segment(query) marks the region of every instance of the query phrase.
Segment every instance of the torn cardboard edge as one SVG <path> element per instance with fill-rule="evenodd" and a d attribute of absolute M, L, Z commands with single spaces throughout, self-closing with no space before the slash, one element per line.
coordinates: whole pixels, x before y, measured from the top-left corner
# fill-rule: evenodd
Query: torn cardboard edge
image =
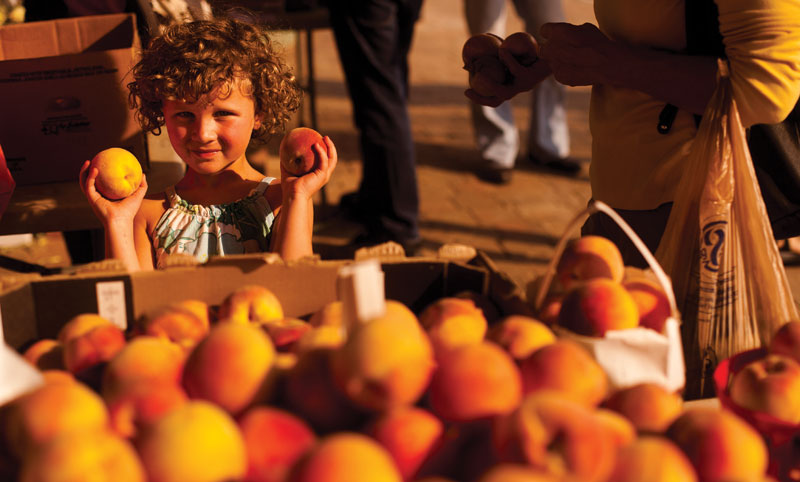
<path fill-rule="evenodd" d="M 119 326 L 127 328 L 169 304 L 183 299 L 200 299 L 213 306 L 221 303 L 227 295 L 242 285 L 259 284 L 268 287 L 280 299 L 286 316 L 303 318 L 322 308 L 325 304 L 337 300 L 337 278 L 342 267 L 354 264 L 356 260 L 323 260 L 313 257 L 286 263 L 271 253 L 212 257 L 205 264 L 175 266 L 162 270 L 131 273 L 121 270 L 117 263 L 104 261 L 73 269 L 66 273 L 36 277 L 0 292 L 0 310 L 6 343 L 19 350 L 38 339 L 55 337 L 61 327 L 72 317 L 81 313 L 98 313 L 109 318 Z M 479 252 L 468 262 L 434 257 L 386 258 L 376 257 L 385 276 L 385 298 L 402 302 L 417 313 L 438 298 L 470 291 L 488 297 L 503 314 L 527 314 L 524 299 L 514 299 L 521 292 L 507 277 L 497 271 L 490 259 Z"/>

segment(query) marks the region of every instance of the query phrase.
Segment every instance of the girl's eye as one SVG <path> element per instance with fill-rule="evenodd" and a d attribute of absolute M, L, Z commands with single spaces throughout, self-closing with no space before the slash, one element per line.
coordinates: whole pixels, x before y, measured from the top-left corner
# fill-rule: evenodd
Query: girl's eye
<path fill-rule="evenodd" d="M 229 111 L 222 110 L 214 113 L 215 116 L 221 116 L 219 117 L 226 116 L 231 116 L 235 115 L 233 112 Z"/>
<path fill-rule="evenodd" d="M 181 111 L 183 112 L 177 112 L 175 115 L 175 117 L 185 119 L 190 119 L 194 117 L 192 113 L 185 111 Z"/>

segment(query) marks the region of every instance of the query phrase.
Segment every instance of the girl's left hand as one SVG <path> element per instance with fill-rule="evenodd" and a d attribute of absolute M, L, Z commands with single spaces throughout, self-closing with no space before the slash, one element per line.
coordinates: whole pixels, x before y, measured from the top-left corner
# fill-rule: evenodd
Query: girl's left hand
<path fill-rule="evenodd" d="M 289 173 L 281 165 L 281 180 L 282 190 L 285 196 L 310 198 L 326 184 L 328 183 L 338 162 L 338 155 L 334 143 L 328 136 L 324 136 L 322 141 L 313 146 L 319 158 L 319 162 L 313 170 L 301 176 L 295 176 Z"/>

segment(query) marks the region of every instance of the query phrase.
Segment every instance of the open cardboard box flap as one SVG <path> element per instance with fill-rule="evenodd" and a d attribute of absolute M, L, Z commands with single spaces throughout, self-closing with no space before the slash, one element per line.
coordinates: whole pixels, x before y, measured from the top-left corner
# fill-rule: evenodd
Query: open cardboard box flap
<path fill-rule="evenodd" d="M 322 260 L 310 258 L 287 264 L 269 254 L 214 256 L 204 265 L 177 266 L 150 272 L 126 273 L 106 263 L 107 270 L 84 269 L 68 273 L 39 277 L 0 293 L 0 313 L 5 341 L 14 348 L 21 349 L 37 339 L 56 336 L 60 328 L 73 316 L 85 312 L 99 313 L 124 328 L 154 313 L 167 304 L 185 299 L 199 299 L 216 306 L 237 287 L 248 284 L 260 284 L 272 290 L 281 301 L 286 317 L 306 317 L 337 298 L 336 284 L 339 268 L 355 262 L 351 260 Z M 480 252 L 470 260 L 424 257 L 379 259 L 385 278 L 385 298 L 401 301 L 417 312 L 438 298 L 471 290 L 494 301 L 500 314 L 527 313 L 527 304 L 516 295 L 521 291 Z"/>

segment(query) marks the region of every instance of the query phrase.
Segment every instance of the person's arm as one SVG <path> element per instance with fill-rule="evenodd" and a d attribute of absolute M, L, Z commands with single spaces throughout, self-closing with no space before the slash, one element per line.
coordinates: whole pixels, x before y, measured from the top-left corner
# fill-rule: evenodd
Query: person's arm
<path fill-rule="evenodd" d="M 285 260 L 292 260 L 313 254 L 312 243 L 312 238 L 314 218 L 313 195 L 323 187 L 329 180 L 338 161 L 338 157 L 336 149 L 329 137 L 325 136 L 323 140 L 325 145 L 319 143 L 312 147 L 318 151 L 320 161 L 318 166 L 311 172 L 299 177 L 290 175 L 281 167 L 281 183 L 282 201 L 273 232 L 272 250 L 280 255 Z"/>
<path fill-rule="evenodd" d="M 98 193 L 94 185 L 99 171 L 90 167 L 90 161 L 86 161 L 82 167 L 80 175 L 82 189 L 94 212 L 103 225 L 105 236 L 105 258 L 110 259 L 117 259 L 121 261 L 126 269 L 130 271 L 137 271 L 141 269 L 138 252 L 136 248 L 134 232 L 134 220 L 141 205 L 147 190 L 146 176 L 143 176 L 141 184 L 137 190 L 129 196 L 119 201 L 110 201 Z"/>
<path fill-rule="evenodd" d="M 540 46 L 540 57 L 548 63 L 558 82 L 572 86 L 603 84 L 639 91 L 693 113 L 702 114 L 716 86 L 717 65 L 716 58 L 684 55 L 644 47 L 632 46 L 610 39 L 593 24 L 574 25 L 565 23 L 550 23 L 542 26 L 540 31 L 544 40 Z"/>
<path fill-rule="evenodd" d="M 0 147 L 0 218 L 4 212 L 5 212 L 16 185 L 15 181 L 12 176 L 9 169 L 8 169 L 5 156 L 1 146 Z"/>

